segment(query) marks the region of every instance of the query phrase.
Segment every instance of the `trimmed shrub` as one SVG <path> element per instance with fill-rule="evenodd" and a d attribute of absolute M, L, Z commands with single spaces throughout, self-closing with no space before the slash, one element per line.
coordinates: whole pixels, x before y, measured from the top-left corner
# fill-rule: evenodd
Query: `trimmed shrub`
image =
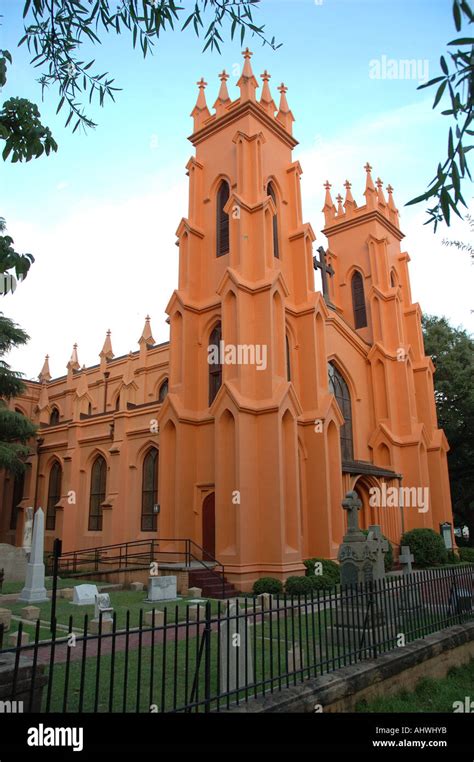
<path fill-rule="evenodd" d="M 394 562 L 392 543 L 383 534 L 383 537 L 387 540 L 388 544 L 388 548 L 387 552 L 384 556 L 384 567 L 386 572 L 392 571 Z M 363 534 L 367 536 L 369 530 L 361 530 Z"/>
<path fill-rule="evenodd" d="M 312 590 L 323 589 L 330 589 L 335 587 L 340 581 L 340 575 L 338 575 L 337 580 L 334 575 L 324 574 L 307 577 L 310 581 Z"/>
<path fill-rule="evenodd" d="M 415 565 L 422 568 L 437 566 L 447 563 L 448 555 L 444 542 L 440 534 L 429 528 L 417 528 L 404 533 L 400 541 L 400 546 L 408 545 L 413 556 Z"/>
<path fill-rule="evenodd" d="M 304 564 L 306 568 L 306 576 L 311 577 L 315 576 L 315 569 L 316 563 L 321 563 L 322 567 L 322 575 L 316 575 L 319 577 L 326 577 L 332 580 L 334 584 L 339 583 L 340 579 L 340 569 L 338 564 L 334 561 L 327 559 L 315 557 L 304 561 Z"/>
<path fill-rule="evenodd" d="M 290 576 L 286 581 L 285 586 L 285 590 L 286 594 L 292 596 L 310 594 L 313 588 L 312 585 L 312 581 L 309 577 L 303 576 Z"/>
<path fill-rule="evenodd" d="M 283 595 L 283 586 L 282 582 L 278 579 L 270 577 L 264 577 L 255 581 L 253 585 L 253 591 L 256 596 L 263 593 L 267 593 L 275 595 Z"/>
<path fill-rule="evenodd" d="M 470 547 L 460 547 L 459 550 L 459 556 L 461 561 L 465 562 L 474 563 L 474 548 Z"/>

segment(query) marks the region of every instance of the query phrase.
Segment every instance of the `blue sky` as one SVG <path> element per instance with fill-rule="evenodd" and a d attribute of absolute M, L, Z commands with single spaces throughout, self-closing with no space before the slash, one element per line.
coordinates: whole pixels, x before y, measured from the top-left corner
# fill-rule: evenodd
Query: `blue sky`
<path fill-rule="evenodd" d="M 56 115 L 57 96 L 52 89 L 41 104 L 41 91 L 26 48 L 15 47 L 22 33 L 21 1 L 4 0 L 1 46 L 10 50 L 14 58 L 2 99 L 19 95 L 39 102 L 43 122 L 50 127 L 59 144 L 58 154 L 22 165 L 0 165 L 0 210 L 19 249 L 33 252 L 37 258 L 30 275 L 13 296 L 4 298 L 4 311 L 18 321 L 32 336 L 27 348 L 11 354 L 11 362 L 31 378 L 39 372 L 44 354 L 49 351 L 53 375 L 62 375 L 74 341 L 79 343 L 80 363 L 95 363 L 107 329 L 111 327 L 114 351 L 118 355 L 135 348 L 146 312 L 151 314 L 155 340 L 167 340 L 164 309 L 177 279 L 177 255 L 174 232 L 187 210 L 185 165 L 193 150 L 187 139 L 193 125 L 189 115 L 196 99 L 196 80 L 206 77 L 208 106 L 212 106 L 218 91 L 218 71 L 228 69 L 230 97 L 237 97 L 236 84 L 242 59 L 240 45 L 225 39 L 221 55 L 205 52 L 191 30 L 164 34 L 153 56 L 144 61 L 139 50 L 133 51 L 128 37 L 108 36 L 102 45 L 84 50 L 83 59 L 95 58 L 99 71 L 108 71 L 123 90 L 102 109 L 97 106 L 88 111 L 99 126 L 85 135 L 63 128 L 67 112 Z M 288 86 L 288 100 L 295 116 L 294 135 L 300 142 L 293 156 L 302 163 L 304 217 L 318 232 L 323 225 L 321 210 L 326 175 L 337 194 L 347 176 L 352 181 L 355 198 L 362 202 L 365 160 L 374 164 L 374 175 L 393 185 L 410 256 L 414 295 L 426 311 L 447 315 L 456 324 L 472 325 L 468 282 L 472 272 L 467 256 L 441 246 L 442 228 L 436 237 L 426 228 L 423 207 L 403 209 L 404 202 L 423 191 L 446 147 L 448 120 L 431 111 L 432 90 L 417 91 L 417 79 L 373 79 L 370 75 L 372 61 L 415 59 L 421 67 L 428 65 L 429 78 L 438 75 L 439 58 L 448 40 L 456 37 L 451 16 L 451 0 L 326 0 L 264 0 L 254 18 L 284 45 L 275 52 L 249 37 L 246 42 L 254 52 L 252 63 L 255 75 L 269 69 L 274 99 L 281 80 Z M 451 265 L 440 279 L 440 271 L 451 257 Z M 462 236 L 463 227 L 453 229 Z"/>

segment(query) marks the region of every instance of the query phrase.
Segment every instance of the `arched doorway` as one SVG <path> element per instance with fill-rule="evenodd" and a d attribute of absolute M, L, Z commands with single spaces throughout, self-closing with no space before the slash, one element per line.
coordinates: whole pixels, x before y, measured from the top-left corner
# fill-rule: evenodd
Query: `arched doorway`
<path fill-rule="evenodd" d="M 215 559 L 215 493 L 211 492 L 205 498 L 202 505 L 202 543 L 204 551 L 211 557 Z"/>

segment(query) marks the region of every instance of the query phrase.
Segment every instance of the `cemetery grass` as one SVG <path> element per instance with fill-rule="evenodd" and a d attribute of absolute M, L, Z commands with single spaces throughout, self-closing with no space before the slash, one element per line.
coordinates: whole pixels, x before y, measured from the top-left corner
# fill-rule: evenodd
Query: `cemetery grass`
<path fill-rule="evenodd" d="M 145 602 L 147 591 L 138 592 L 127 590 L 123 591 L 110 591 L 111 604 L 116 613 L 117 629 L 126 627 L 126 619 L 127 611 L 130 611 L 130 627 L 138 627 L 141 608 L 145 612 L 153 609 L 162 610 L 166 607 L 168 608 L 168 621 L 175 621 L 176 609 L 179 620 L 184 620 L 186 615 L 186 608 L 189 603 L 189 599 L 184 598 L 170 605 L 167 601 L 155 604 Z M 89 622 L 94 616 L 95 605 L 80 606 L 74 605 L 68 600 L 57 597 L 56 606 L 56 623 L 69 626 L 71 615 L 73 629 L 83 631 L 84 617 L 87 613 Z M 40 610 L 40 620 L 49 622 L 51 617 L 51 600 L 36 604 Z M 9 601 L 1 604 L 2 608 L 8 608 L 14 615 L 21 616 L 21 609 L 28 605 L 24 602 L 15 602 Z M 211 613 L 217 613 L 218 602 L 212 599 L 211 604 Z M 204 615 L 204 605 L 201 613 Z"/>
<path fill-rule="evenodd" d="M 451 669 L 445 678 L 439 679 L 422 679 L 417 685 L 414 691 L 402 691 L 392 696 L 376 698 L 369 702 L 362 701 L 357 704 L 356 711 L 363 713 L 406 713 L 441 712 L 453 712 L 454 702 L 460 701 L 464 702 L 465 696 L 472 697 L 474 681 L 474 659 L 466 665 Z"/>
<path fill-rule="evenodd" d="M 189 702 L 195 674 L 201 637 L 189 637 L 187 649 L 185 639 L 172 639 L 169 631 L 166 644 L 155 642 L 153 648 L 149 645 L 128 650 L 128 660 L 124 650 L 116 650 L 113 661 L 111 653 L 103 653 L 99 660 L 95 655 L 86 658 L 84 677 L 81 676 L 82 660 L 71 660 L 69 667 L 63 662 L 54 665 L 52 678 L 50 711 L 123 712 L 178 711 Z M 286 650 L 293 642 L 302 647 L 304 654 L 310 652 L 312 664 L 314 653 L 326 657 L 325 650 L 314 635 L 312 617 L 288 617 L 286 623 L 288 638 L 285 642 L 285 617 L 281 617 L 279 639 L 276 621 L 267 621 L 250 628 L 249 648 L 254 655 L 255 682 L 267 681 L 265 693 L 296 685 L 309 677 L 313 677 L 343 664 L 343 659 L 335 653 L 328 654 L 328 663 L 322 668 L 308 667 L 304 657 L 302 670 L 294 663 Z M 211 710 L 231 708 L 237 703 L 235 694 L 217 701 L 214 697 L 219 693 L 218 634 L 214 630 L 211 634 Z M 195 701 L 203 700 L 205 679 L 203 657 L 196 681 Z M 239 691 L 239 703 L 262 693 L 262 689 L 249 688 Z M 323 611 L 320 626 L 324 633 L 327 622 Z M 47 691 L 43 692 L 43 709 L 46 709 Z M 315 613 L 315 636 L 320 631 Z M 83 678 L 82 707 L 80 707 L 81 683 Z M 75 647 L 82 650 L 83 644 L 79 640 Z M 63 700 L 67 681 L 67 703 Z M 278 677 L 288 672 L 296 673 L 285 677 Z M 230 645 L 229 652 L 236 653 Z M 205 711 L 202 704 L 198 711 Z"/>

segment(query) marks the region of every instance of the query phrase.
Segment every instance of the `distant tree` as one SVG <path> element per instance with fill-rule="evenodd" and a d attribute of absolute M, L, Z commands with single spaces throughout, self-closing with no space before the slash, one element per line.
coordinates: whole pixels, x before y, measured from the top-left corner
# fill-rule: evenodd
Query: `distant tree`
<path fill-rule="evenodd" d="M 0 468 L 4 468 L 15 475 L 24 471 L 26 457 L 29 453 L 28 440 L 35 435 L 37 430 L 36 426 L 23 415 L 9 409 L 7 403 L 13 397 L 19 396 L 26 388 L 21 374 L 12 370 L 4 358 L 5 354 L 11 349 L 25 344 L 30 337 L 17 325 L 0 312 Z"/>
<path fill-rule="evenodd" d="M 409 201 L 407 205 L 415 204 L 432 199 L 436 204 L 427 210 L 429 217 L 426 224 L 433 224 L 436 232 L 438 223 L 444 221 L 449 227 L 452 210 L 457 216 L 462 217 L 459 206 L 467 206 L 461 191 L 462 181 L 471 177 L 466 154 L 472 149 L 474 94 L 474 36 L 462 36 L 449 42 L 448 46 L 457 46 L 456 52 L 449 51 L 449 64 L 443 55 L 440 59 L 442 74 L 422 85 L 418 89 L 438 85 L 433 105 L 436 109 L 447 89 L 451 101 L 450 107 L 440 113 L 451 118 L 452 124 L 448 133 L 448 141 L 447 158 L 438 164 L 437 171 L 426 192 Z M 470 24 L 474 21 L 474 13 L 468 0 L 454 0 L 452 10 L 456 32 L 461 32 L 463 23 Z"/>
<path fill-rule="evenodd" d="M 44 90 L 52 85 L 57 86 L 59 99 L 57 113 L 66 105 L 68 109 L 66 125 L 72 124 L 74 131 L 80 127 L 94 127 L 95 123 L 85 113 L 81 98 L 85 95 L 90 103 L 95 97 L 102 106 L 106 97 L 113 99 L 118 88 L 113 86 L 114 79 L 95 70 L 95 59 L 82 60 L 83 42 L 100 44 L 105 34 L 129 33 L 133 48 L 139 45 L 144 57 L 150 53 L 162 34 L 174 28 L 175 24 L 181 25 L 181 31 L 190 26 L 198 37 L 204 35 L 204 51 L 208 49 L 220 51 L 223 29 L 230 27 L 230 39 L 238 34 L 242 43 L 248 31 L 265 43 L 277 48 L 274 38 L 270 40 L 265 36 L 264 26 L 257 26 L 253 20 L 253 10 L 262 0 L 193 0 L 191 11 L 185 8 L 186 2 L 179 5 L 173 0 L 23 0 L 24 33 L 18 44 L 25 44 L 33 55 L 32 62 L 36 68 L 43 68 L 39 81 Z"/>
<path fill-rule="evenodd" d="M 470 537 L 470 544 L 474 545 L 474 388 L 472 381 L 474 374 L 474 339 L 464 330 L 452 327 L 445 317 L 423 316 L 423 330 L 426 353 L 432 357 L 436 370 L 434 378 L 435 394 L 439 425 L 444 429 L 450 448 L 448 455 L 449 476 L 455 521 L 458 526 L 466 525 L 469 529 Z"/>

